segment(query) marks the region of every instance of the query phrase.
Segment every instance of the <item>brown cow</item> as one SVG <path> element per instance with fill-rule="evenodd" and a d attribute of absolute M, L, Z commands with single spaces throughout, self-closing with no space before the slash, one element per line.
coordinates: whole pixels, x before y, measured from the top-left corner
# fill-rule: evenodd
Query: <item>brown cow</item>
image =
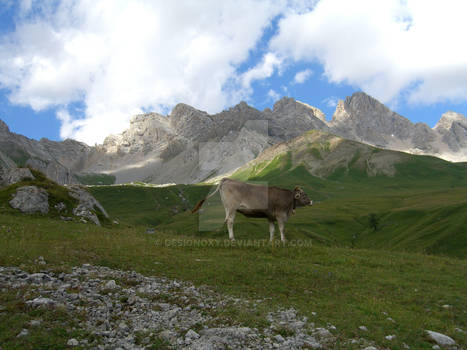
<path fill-rule="evenodd" d="M 273 222 L 277 221 L 281 235 L 281 240 L 285 242 L 284 229 L 284 225 L 296 207 L 312 205 L 312 202 L 301 188 L 297 186 L 293 191 L 281 188 L 250 184 L 227 178 L 223 178 L 220 182 L 215 191 L 202 200 L 198 202 L 192 211 L 194 213 L 199 210 L 206 199 L 212 196 L 219 191 L 226 214 L 226 220 L 230 239 L 234 241 L 233 225 L 236 211 L 248 217 L 263 218 L 267 218 L 269 222 L 270 241 L 273 241 L 275 227 Z"/>

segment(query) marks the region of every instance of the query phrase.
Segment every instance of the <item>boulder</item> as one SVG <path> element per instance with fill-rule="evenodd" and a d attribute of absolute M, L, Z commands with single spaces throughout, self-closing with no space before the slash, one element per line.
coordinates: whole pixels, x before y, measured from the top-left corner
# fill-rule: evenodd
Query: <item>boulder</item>
<path fill-rule="evenodd" d="M 5 172 L 5 173 L 3 177 L 3 185 L 8 186 L 21 181 L 28 179 L 34 180 L 35 178 L 31 172 L 29 168 L 12 168 Z"/>
<path fill-rule="evenodd" d="M 99 202 L 88 192 L 83 188 L 77 185 L 69 186 L 69 195 L 73 198 L 77 199 L 79 202 L 78 206 L 73 209 L 73 214 L 80 217 L 91 221 L 100 226 L 100 222 L 96 215 L 93 212 L 96 208 L 102 212 L 104 216 L 108 218 L 108 214 Z"/>
<path fill-rule="evenodd" d="M 428 337 L 439 345 L 442 346 L 451 346 L 456 344 L 456 343 L 453 339 L 448 336 L 434 331 L 426 330 L 425 332 L 427 333 Z"/>
<path fill-rule="evenodd" d="M 24 213 L 34 213 L 39 212 L 45 214 L 49 212 L 48 194 L 46 190 L 39 188 L 35 186 L 24 186 L 18 188 L 12 200 L 9 201 L 9 204 L 14 208 L 19 210 Z"/>

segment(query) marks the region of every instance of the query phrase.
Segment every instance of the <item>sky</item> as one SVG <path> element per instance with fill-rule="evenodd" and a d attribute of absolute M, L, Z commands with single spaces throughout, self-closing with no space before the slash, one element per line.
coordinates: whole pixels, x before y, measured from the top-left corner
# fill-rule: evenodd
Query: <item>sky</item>
<path fill-rule="evenodd" d="M 43 137 L 53 140 L 72 138 L 91 145 L 102 143 L 105 137 L 126 130 L 132 115 L 154 111 L 166 116 L 177 103 L 184 103 L 212 114 L 231 107 L 242 101 L 260 110 L 271 107 L 281 97 L 288 96 L 321 109 L 330 121 L 338 101 L 357 91 L 364 91 L 414 123 L 423 122 L 433 127 L 444 112 L 450 110 L 467 115 L 467 46 L 464 42 L 467 32 L 467 1 L 461 0 L 312 0 L 308 1 L 288 0 L 126 0 L 0 0 L 0 118 L 15 132 L 37 140 Z"/>

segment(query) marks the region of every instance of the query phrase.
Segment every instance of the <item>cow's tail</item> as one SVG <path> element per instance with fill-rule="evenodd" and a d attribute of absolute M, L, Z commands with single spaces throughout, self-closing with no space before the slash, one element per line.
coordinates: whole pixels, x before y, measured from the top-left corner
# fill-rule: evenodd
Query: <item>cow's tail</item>
<path fill-rule="evenodd" d="M 191 213 L 196 213 L 201 207 L 205 201 L 219 191 L 220 188 L 222 184 L 224 179 L 222 179 L 219 183 L 215 191 L 210 194 L 203 199 L 198 202 L 192 210 Z"/>

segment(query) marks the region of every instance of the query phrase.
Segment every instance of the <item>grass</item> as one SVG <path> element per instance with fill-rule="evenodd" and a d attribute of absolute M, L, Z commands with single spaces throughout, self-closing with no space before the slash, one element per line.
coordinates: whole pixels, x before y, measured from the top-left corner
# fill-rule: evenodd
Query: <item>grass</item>
<path fill-rule="evenodd" d="M 91 173 L 88 173 L 84 174 L 79 174 L 75 175 L 77 179 L 81 184 L 88 185 L 110 185 L 115 183 L 116 177 L 113 175 L 103 174 Z"/>
<path fill-rule="evenodd" d="M 465 260 L 391 251 L 342 248 L 314 245 L 305 247 L 293 246 L 248 245 L 241 247 L 225 247 L 223 239 L 211 239 L 210 244 L 200 238 L 177 235 L 159 231 L 154 235 L 148 235 L 142 227 L 126 228 L 103 228 L 71 222 L 64 222 L 48 218 L 26 218 L 20 221 L 8 214 L 0 213 L 0 237 L 2 241 L 0 248 L 0 266 L 18 266 L 31 271 L 38 271 L 34 261 L 41 254 L 48 263 L 47 268 L 64 269 L 84 263 L 88 263 L 141 272 L 146 275 L 156 275 L 189 280 L 198 285 L 208 285 L 216 291 L 252 300 L 264 299 L 257 311 L 228 308 L 218 315 L 249 326 L 264 326 L 266 312 L 282 307 L 294 307 L 318 325 L 332 324 L 337 327 L 339 337 L 345 338 L 364 337 L 392 349 L 402 349 L 403 342 L 417 349 L 430 349 L 431 345 L 424 336 L 424 329 L 434 330 L 451 336 L 460 344 L 466 345 L 465 335 L 455 332 L 455 328 L 465 329 L 467 308 L 465 294 L 467 283 L 465 276 L 467 265 Z M 21 348 L 15 337 L 29 317 L 19 304 L 7 312 L 6 319 L 13 330 L 1 329 L 0 338 L 10 342 L 12 348 Z M 396 334 L 398 338 L 390 343 L 383 338 L 389 334 Z M 364 334 L 357 328 L 364 324 L 370 331 Z M 14 297 L 6 295 L 7 299 L 14 303 Z M 446 304 L 452 305 L 451 309 L 442 308 Z M 67 334 L 53 336 L 67 338 Z M 389 316 L 396 322 L 388 321 Z"/>

